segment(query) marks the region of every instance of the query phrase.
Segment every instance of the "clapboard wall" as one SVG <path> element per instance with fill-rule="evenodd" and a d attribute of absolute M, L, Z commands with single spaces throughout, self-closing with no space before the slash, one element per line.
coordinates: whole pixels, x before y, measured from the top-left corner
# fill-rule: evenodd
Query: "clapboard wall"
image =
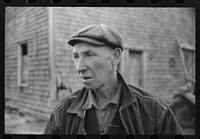
<path fill-rule="evenodd" d="M 33 112 L 37 115 L 41 116 L 47 114 L 49 110 L 48 106 L 49 96 L 50 74 L 49 57 L 48 32 L 49 30 L 48 21 L 48 8 L 41 7 L 37 8 L 29 7 L 7 7 L 5 17 L 5 92 L 6 104 L 11 105 L 20 109 L 21 110 L 26 111 Z M 27 44 L 28 62 L 28 85 L 22 87 L 18 82 L 19 78 L 18 76 L 19 68 L 19 64 L 20 45 L 25 43 Z"/>

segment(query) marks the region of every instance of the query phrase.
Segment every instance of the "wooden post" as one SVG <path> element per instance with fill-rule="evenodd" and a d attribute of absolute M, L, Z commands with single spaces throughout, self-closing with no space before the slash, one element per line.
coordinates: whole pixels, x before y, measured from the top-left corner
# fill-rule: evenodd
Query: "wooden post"
<path fill-rule="evenodd" d="M 54 34 L 53 30 L 54 32 L 53 17 L 53 7 L 48 7 L 49 17 L 49 23 L 48 21 L 49 27 L 49 54 L 50 70 L 50 78 L 49 91 L 50 95 L 48 96 L 50 96 L 48 106 L 50 106 L 50 107 L 55 104 L 56 100 L 56 74 L 55 59 L 55 55 L 54 51 L 55 53 L 54 46 Z"/>

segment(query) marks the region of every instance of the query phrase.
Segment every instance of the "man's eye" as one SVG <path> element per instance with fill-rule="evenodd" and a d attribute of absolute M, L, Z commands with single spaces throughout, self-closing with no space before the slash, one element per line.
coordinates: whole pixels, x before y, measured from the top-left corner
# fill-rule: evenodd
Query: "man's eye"
<path fill-rule="evenodd" d="M 93 56 L 95 54 L 91 53 L 87 53 L 86 56 Z"/>

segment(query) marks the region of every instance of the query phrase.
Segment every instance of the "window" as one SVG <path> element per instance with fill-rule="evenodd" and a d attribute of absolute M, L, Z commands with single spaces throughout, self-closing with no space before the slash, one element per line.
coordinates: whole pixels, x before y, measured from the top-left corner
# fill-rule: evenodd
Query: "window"
<path fill-rule="evenodd" d="M 196 67 L 195 62 L 195 47 L 192 46 L 188 44 L 181 44 L 179 50 L 179 54 L 180 52 L 181 59 L 185 74 L 187 80 L 188 79 L 195 79 L 196 75 L 195 74 L 195 65 Z"/>
<path fill-rule="evenodd" d="M 183 53 L 184 62 L 186 70 L 187 70 L 187 76 L 186 74 L 187 78 L 190 78 L 195 79 L 195 51 L 194 51 L 187 49 L 182 49 Z"/>
<path fill-rule="evenodd" d="M 143 75 L 143 55 L 142 51 L 129 50 L 128 62 L 126 66 L 127 70 L 128 80 L 129 82 L 138 86 L 143 87 L 143 80 L 144 82 Z"/>
<path fill-rule="evenodd" d="M 19 47 L 19 57 L 18 61 L 19 59 L 18 64 L 19 70 L 18 74 L 19 74 L 18 78 L 18 82 L 20 86 L 27 86 L 28 84 L 28 47 L 27 43 L 22 43 L 24 44 L 20 44 Z"/>

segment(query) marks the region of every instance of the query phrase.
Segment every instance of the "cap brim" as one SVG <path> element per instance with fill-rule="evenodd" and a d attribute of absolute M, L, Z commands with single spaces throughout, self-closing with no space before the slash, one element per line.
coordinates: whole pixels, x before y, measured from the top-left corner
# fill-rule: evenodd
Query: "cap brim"
<path fill-rule="evenodd" d="M 106 45 L 104 42 L 97 40 L 89 38 L 79 37 L 73 37 L 75 38 L 71 38 L 68 40 L 68 44 L 72 46 L 74 46 L 76 43 L 81 42 L 85 42 L 94 44 L 100 46 Z"/>

